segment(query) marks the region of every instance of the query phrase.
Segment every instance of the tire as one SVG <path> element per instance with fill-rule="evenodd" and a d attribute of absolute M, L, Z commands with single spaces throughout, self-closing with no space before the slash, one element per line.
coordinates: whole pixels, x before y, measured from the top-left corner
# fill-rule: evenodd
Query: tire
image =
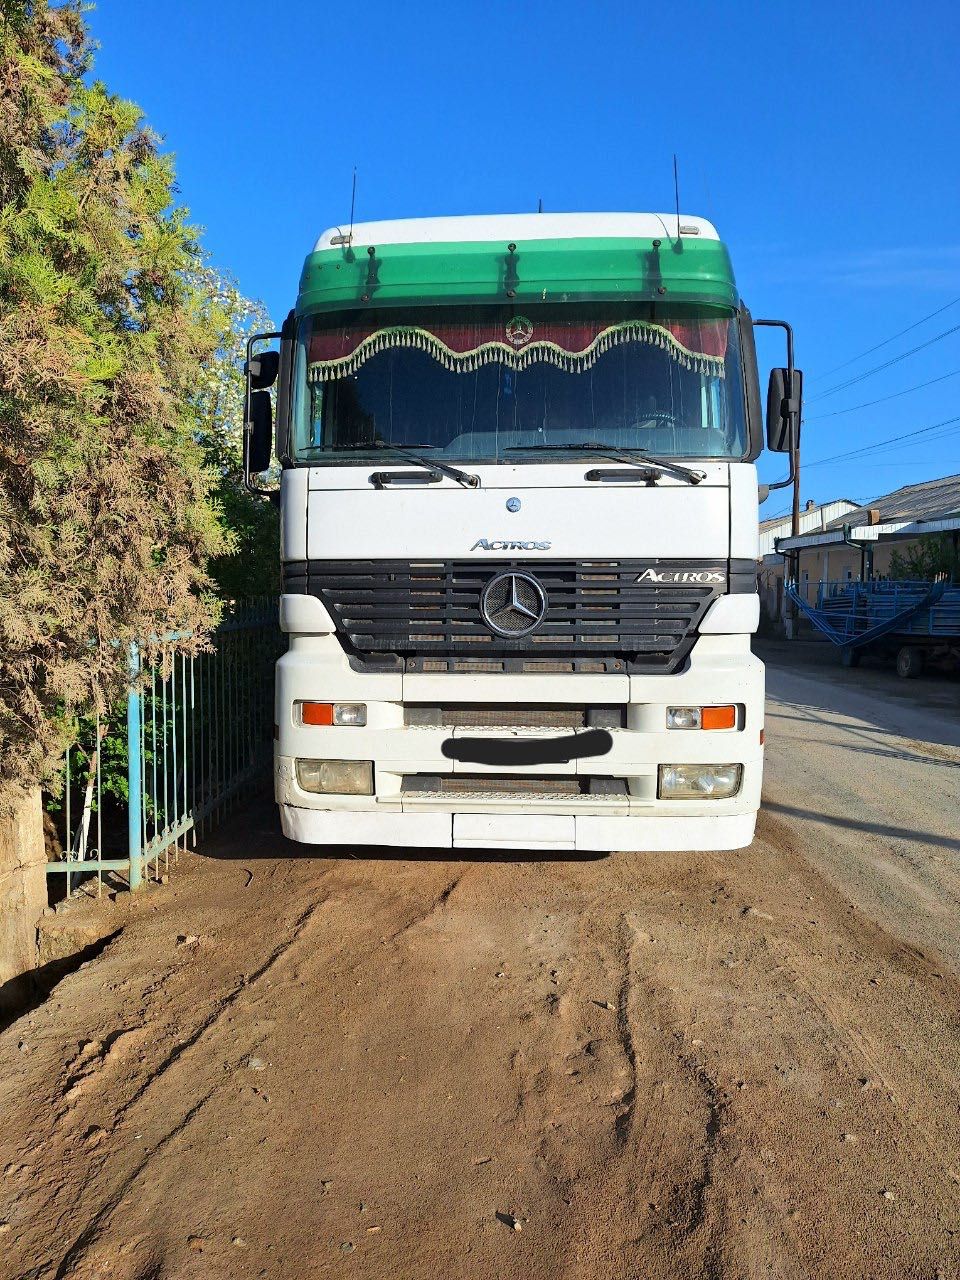
<path fill-rule="evenodd" d="M 896 663 L 897 674 L 902 678 L 916 678 L 921 675 L 925 664 L 925 656 L 923 650 L 915 646 L 902 646 L 897 654 Z"/>
<path fill-rule="evenodd" d="M 841 665 L 846 668 L 855 668 L 859 666 L 861 656 L 860 651 L 851 646 L 845 646 L 841 648 L 840 657 Z"/>

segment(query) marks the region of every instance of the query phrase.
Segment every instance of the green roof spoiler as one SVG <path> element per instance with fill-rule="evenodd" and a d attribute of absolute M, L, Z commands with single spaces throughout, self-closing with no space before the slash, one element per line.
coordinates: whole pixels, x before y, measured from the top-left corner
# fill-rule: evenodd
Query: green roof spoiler
<path fill-rule="evenodd" d="M 726 246 L 717 240 L 580 237 L 500 244 L 496 242 L 421 243 L 323 249 L 309 254 L 304 264 L 297 305 L 298 314 L 359 308 L 465 303 L 531 303 L 609 300 L 690 303 L 734 310 L 740 303 Z"/>

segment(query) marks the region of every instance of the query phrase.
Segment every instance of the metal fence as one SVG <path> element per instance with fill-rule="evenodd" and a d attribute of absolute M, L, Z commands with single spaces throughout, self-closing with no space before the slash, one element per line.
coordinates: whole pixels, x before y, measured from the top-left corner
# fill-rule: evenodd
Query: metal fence
<path fill-rule="evenodd" d="M 874 625 L 900 618 L 902 623 L 895 628 L 897 634 L 910 634 L 956 638 L 960 635 L 960 585 L 943 580 L 935 593 L 936 581 L 925 579 L 874 579 L 866 581 L 822 581 L 817 584 L 816 608 L 827 614 L 861 614 Z M 925 604 L 911 616 L 905 616 L 911 607 L 921 603 Z"/>
<path fill-rule="evenodd" d="M 185 635 L 172 634 L 145 650 L 134 644 L 128 650 L 130 681 L 126 704 L 104 722 L 98 715 L 85 722 L 77 744 L 65 754 L 63 795 L 56 816 L 63 835 L 64 860 L 47 862 L 47 875 L 65 875 L 68 896 L 76 879 L 96 875 L 98 892 L 102 891 L 104 872 L 125 873 L 133 890 L 148 876 L 161 877 L 184 843 L 215 824 L 260 777 L 267 781 L 272 750 L 274 664 L 282 648 L 274 601 L 234 608 L 213 635 L 213 651 L 192 655 L 185 651 Z"/>
<path fill-rule="evenodd" d="M 802 577 L 798 580 L 789 580 L 789 584 L 793 591 L 812 607 L 819 607 L 824 593 L 835 594 L 860 582 L 859 575 L 844 580 L 828 581 L 807 577 Z"/>

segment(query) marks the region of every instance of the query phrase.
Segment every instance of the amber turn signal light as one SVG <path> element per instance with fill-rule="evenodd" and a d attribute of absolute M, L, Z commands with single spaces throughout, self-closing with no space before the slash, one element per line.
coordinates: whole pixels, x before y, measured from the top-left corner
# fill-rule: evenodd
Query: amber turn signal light
<path fill-rule="evenodd" d="M 701 707 L 701 729 L 706 730 L 713 730 L 732 729 L 736 727 L 736 707 L 731 705 Z"/>
<path fill-rule="evenodd" d="M 300 704 L 301 720 L 302 724 L 316 726 L 333 726 L 334 704 L 304 701 Z"/>

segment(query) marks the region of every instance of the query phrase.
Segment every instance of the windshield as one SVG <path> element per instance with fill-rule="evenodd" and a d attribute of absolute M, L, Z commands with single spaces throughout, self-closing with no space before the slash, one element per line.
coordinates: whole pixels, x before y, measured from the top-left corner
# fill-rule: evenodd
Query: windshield
<path fill-rule="evenodd" d="M 736 317 L 687 307 L 668 309 L 651 304 L 579 303 L 524 308 L 485 306 L 351 312 L 304 317 L 300 324 L 296 362 L 295 445 L 299 461 L 337 463 L 390 446 L 431 450 L 431 457 L 470 461 L 532 462 L 566 446 L 594 443 L 677 458 L 742 458 L 748 451 Z"/>

